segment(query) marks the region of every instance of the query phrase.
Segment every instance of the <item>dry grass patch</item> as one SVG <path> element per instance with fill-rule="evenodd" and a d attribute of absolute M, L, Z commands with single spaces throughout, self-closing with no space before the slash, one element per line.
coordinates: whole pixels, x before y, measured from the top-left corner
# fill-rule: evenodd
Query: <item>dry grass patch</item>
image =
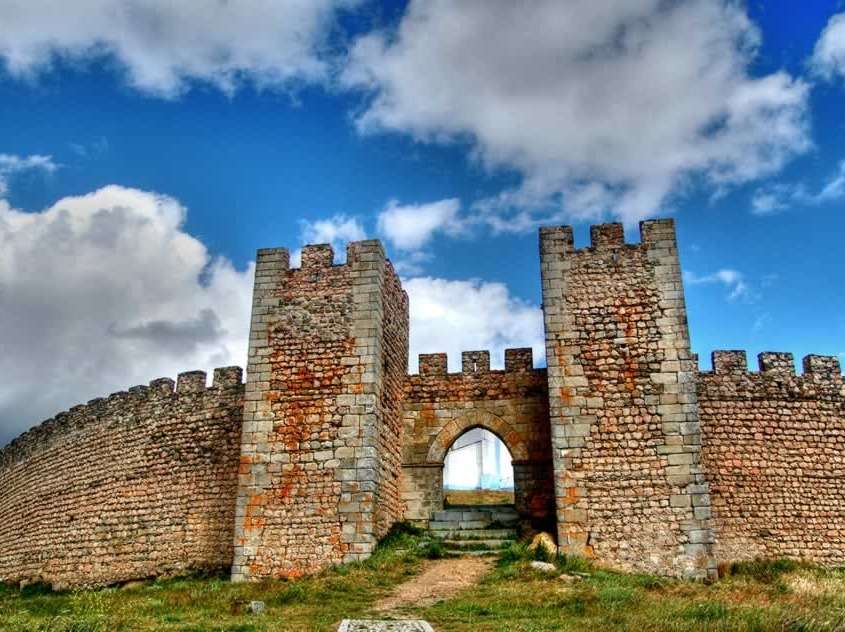
<path fill-rule="evenodd" d="M 651 631 L 845 632 L 845 570 L 828 570 L 783 561 L 747 563 L 735 566 L 726 577 L 710 585 L 595 568 L 578 558 L 549 560 L 569 579 L 539 573 L 528 566 L 536 554 L 521 544 L 503 551 L 496 568 L 443 601 L 431 605 L 403 604 L 401 614 L 428 619 L 437 630 L 474 632 Z M 437 557 L 427 537 L 412 530 L 397 529 L 367 562 L 333 568 L 313 577 L 292 581 L 233 584 L 220 577 L 181 578 L 142 583 L 126 590 L 114 588 L 53 594 L 37 586 L 21 590 L 0 586 L 0 630 L 16 632 L 108 632 L 137 631 L 224 632 L 333 631 L 343 617 L 368 618 L 379 615 L 375 606 L 423 568 L 427 557 Z M 257 617 L 247 611 L 251 600 L 265 601 L 266 613 Z"/>
<path fill-rule="evenodd" d="M 483 490 L 447 490 L 445 493 L 445 502 L 446 506 L 463 505 L 493 505 L 514 504 L 514 494 L 513 490 Z"/>

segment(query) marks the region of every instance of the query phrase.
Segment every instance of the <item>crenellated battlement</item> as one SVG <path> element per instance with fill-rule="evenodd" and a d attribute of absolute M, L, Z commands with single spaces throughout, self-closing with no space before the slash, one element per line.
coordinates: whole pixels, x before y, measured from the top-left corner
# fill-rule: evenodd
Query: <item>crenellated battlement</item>
<path fill-rule="evenodd" d="M 301 253 L 301 268 L 304 270 L 311 270 L 330 267 L 334 265 L 334 252 L 331 244 L 312 244 L 303 247 Z"/>
<path fill-rule="evenodd" d="M 598 224 L 590 226 L 590 245 L 579 248 L 575 247 L 573 227 L 568 226 L 541 227 L 540 232 L 540 243 L 541 255 L 575 255 L 618 250 L 623 247 L 630 248 L 665 249 L 676 248 L 676 241 L 674 223 L 672 219 L 643 220 L 639 225 L 640 243 L 626 243 L 623 224 L 619 223 Z"/>
<path fill-rule="evenodd" d="M 11 442 L 0 453 L 0 582 L 41 581 L 59 589 L 82 586 L 101 586 L 170 572 L 215 571 L 232 564 L 231 541 L 244 396 L 240 367 L 216 368 L 212 385 L 207 387 L 205 371 L 181 372 L 176 380 L 166 377 L 78 405 L 54 416 Z M 197 527 L 187 530 L 171 528 L 175 524 Z"/>
<path fill-rule="evenodd" d="M 607 223 L 609 224 L 591 225 L 590 232 L 591 248 L 596 249 L 611 247 L 617 247 L 625 245 L 624 236 L 624 229 L 622 223 Z"/>
<path fill-rule="evenodd" d="M 168 397 L 193 396 L 206 393 L 217 393 L 222 389 L 243 388 L 241 367 L 229 366 L 214 369 L 214 382 L 209 388 L 206 384 L 206 373 L 202 371 L 191 371 L 180 373 L 175 381 L 167 376 L 151 380 L 147 386 L 141 385 L 134 386 L 125 391 L 118 391 L 104 397 L 93 398 L 84 404 L 75 405 L 38 424 L 16 438 L 0 450 L 0 469 L 27 457 L 33 450 L 100 420 L 113 418 L 125 411 L 134 410 L 152 400 Z"/>
<path fill-rule="evenodd" d="M 419 354 L 418 359 L 418 374 L 424 377 L 444 375 L 448 374 L 448 357 L 446 353 L 432 353 L 430 354 Z"/>
<path fill-rule="evenodd" d="M 380 240 L 361 240 L 348 243 L 346 247 L 346 262 L 338 262 L 332 244 L 325 243 L 304 245 L 301 250 L 299 266 L 291 266 L 289 249 L 283 247 L 258 249 L 256 255 L 256 288 L 261 289 L 259 283 L 270 281 L 284 273 L 301 271 L 312 272 L 347 266 L 356 262 L 373 261 L 384 257 L 384 250 Z"/>
<path fill-rule="evenodd" d="M 699 372 L 703 375 L 767 376 L 786 377 L 804 377 L 818 382 L 827 380 L 837 384 L 843 381 L 839 359 L 835 356 L 807 355 L 802 360 L 803 375 L 797 376 L 793 354 L 788 352 L 763 352 L 757 355 L 758 371 L 749 370 L 746 351 L 742 350 L 714 350 L 711 355 L 712 370 Z"/>
<path fill-rule="evenodd" d="M 802 364 L 805 375 L 811 375 L 820 379 L 832 379 L 836 381 L 841 381 L 842 375 L 839 359 L 833 356 L 812 355 L 808 355 L 803 358 Z"/>
<path fill-rule="evenodd" d="M 453 373 L 448 373 L 448 355 L 444 353 L 419 354 L 418 375 L 424 377 L 454 375 L 464 375 L 468 376 L 492 373 L 514 373 L 534 371 L 533 360 L 533 349 L 529 347 L 504 349 L 504 370 L 491 370 L 490 365 L 490 350 L 463 351 L 461 355 L 462 365 L 462 371 Z"/>
<path fill-rule="evenodd" d="M 490 355 L 489 351 L 484 350 L 482 351 L 466 351 L 462 352 L 462 373 L 467 374 L 481 374 L 490 372 Z"/>
<path fill-rule="evenodd" d="M 712 352 L 712 370 L 699 372 L 695 377 L 702 431 L 701 440 L 703 459 L 707 469 L 718 537 L 717 554 L 720 560 L 787 557 L 806 559 L 839 567 L 845 560 L 845 528 L 830 516 L 840 516 L 844 508 L 841 484 L 845 481 L 845 461 L 841 456 L 845 447 L 845 386 L 837 357 L 809 355 L 802 360 L 803 373 L 797 373 L 793 354 L 786 352 L 762 352 L 757 357 L 757 370 L 750 370 L 744 350 L 719 350 Z"/>

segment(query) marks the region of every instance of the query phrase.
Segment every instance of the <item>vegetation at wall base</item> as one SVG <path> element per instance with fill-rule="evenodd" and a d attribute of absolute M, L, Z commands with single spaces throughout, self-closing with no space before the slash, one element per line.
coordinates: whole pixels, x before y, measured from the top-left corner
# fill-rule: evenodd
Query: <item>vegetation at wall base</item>
<path fill-rule="evenodd" d="M 411 605 L 393 615 L 428 619 L 438 630 L 474 631 L 643 630 L 845 631 L 845 569 L 830 570 L 786 560 L 742 562 L 723 569 L 725 577 L 710 585 L 598 568 L 579 557 L 547 559 L 521 542 L 502 549 L 497 564 L 477 585 L 450 599 L 430 606 Z M 369 561 L 334 567 L 317 575 L 297 580 L 231 584 L 224 575 L 179 577 L 131 583 L 121 587 L 53 593 L 45 586 L 0 587 L 0 630 L 54 632 L 178 631 L 185 632 L 269 632 L 293 630 L 335 630 L 341 618 L 373 616 L 373 604 L 421 570 L 438 543 L 425 533 L 403 524 L 388 534 Z M 537 558 L 554 563 L 558 572 L 544 574 L 529 567 Z M 250 601 L 265 601 L 265 613 L 256 615 L 249 612 Z"/>

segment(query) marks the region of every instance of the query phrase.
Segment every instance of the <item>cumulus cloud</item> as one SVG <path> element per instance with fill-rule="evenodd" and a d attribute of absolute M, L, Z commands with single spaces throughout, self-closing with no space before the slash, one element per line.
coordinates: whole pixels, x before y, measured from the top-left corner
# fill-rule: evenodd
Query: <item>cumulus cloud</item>
<path fill-rule="evenodd" d="M 840 200 L 845 196 L 845 161 L 841 161 L 836 172 L 832 174 L 824 184 L 815 192 L 808 190 L 804 184 L 800 183 L 795 184 L 779 183 L 759 188 L 754 194 L 751 201 L 753 214 L 766 215 L 786 210 L 794 206 L 814 206 Z"/>
<path fill-rule="evenodd" d="M 0 375 L 0 445 L 34 423 L 72 405 L 164 375 L 173 377 L 178 371 L 234 364 L 245 365 L 253 269 L 236 270 L 227 259 L 211 257 L 203 244 L 183 230 L 186 209 L 174 198 L 134 189 L 111 185 L 85 196 L 64 198 L 41 212 L 22 212 L 0 199 L 0 350 Z"/>
<path fill-rule="evenodd" d="M 425 264 L 432 259 L 431 253 L 423 249 L 438 235 L 458 236 L 466 230 L 467 222 L 459 216 L 461 205 L 457 197 L 424 204 L 402 204 L 392 199 L 377 216 L 377 231 L 395 251 L 393 262 L 397 272 L 408 277 L 422 274 Z"/>
<path fill-rule="evenodd" d="M 845 13 L 832 15 L 815 46 L 811 61 L 811 66 L 817 75 L 827 80 L 832 80 L 837 76 L 845 78 Z"/>
<path fill-rule="evenodd" d="M 204 308 L 199 311 L 197 317 L 183 320 L 154 320 L 134 326 L 122 328 L 113 324 L 109 329 L 109 333 L 115 337 L 149 342 L 152 346 L 166 349 L 171 352 L 183 354 L 196 352 L 203 344 L 213 344 L 226 336 L 227 331 L 221 328 L 221 322 L 214 310 L 210 308 Z"/>
<path fill-rule="evenodd" d="M 369 95 L 356 121 L 361 132 L 397 131 L 427 142 L 469 141 L 477 157 L 487 168 L 513 170 L 521 176 L 520 185 L 479 203 L 475 211 L 499 230 L 528 230 L 539 223 L 570 219 L 594 219 L 611 212 L 629 222 L 653 214 L 692 183 L 705 183 L 717 190 L 777 171 L 791 156 L 809 149 L 806 84 L 782 71 L 756 78 L 750 73 L 761 35 L 738 3 L 722 0 L 692 0 L 680 3 L 645 0 L 614 2 L 538 0 L 517 4 L 508 0 L 426 1 L 412 0 L 395 33 L 373 32 L 355 41 L 341 82 Z"/>
<path fill-rule="evenodd" d="M 0 153 L 0 196 L 5 195 L 8 190 L 9 180 L 17 174 L 26 171 L 40 171 L 46 173 L 53 173 L 59 166 L 53 161 L 51 156 L 39 155 L 21 156 L 10 154 Z"/>
<path fill-rule="evenodd" d="M 460 234 L 465 228 L 465 221 L 459 217 L 460 201 L 454 198 L 423 204 L 402 204 L 396 200 L 390 200 L 376 216 L 376 231 L 394 251 L 393 264 L 401 275 L 420 275 L 425 263 L 430 260 L 430 254 L 421 249 L 439 234 L 454 236 Z M 359 218 L 341 214 L 317 220 L 301 220 L 301 242 L 305 244 L 328 243 L 332 245 L 337 261 L 344 261 L 347 242 L 367 239 L 367 231 Z M 298 266 L 301 260 L 301 249 L 291 253 L 291 265 Z"/>
<path fill-rule="evenodd" d="M 326 77 L 327 67 L 322 51 L 326 48 L 336 10 L 356 4 L 357 0 L 241 0 L 234 2 L 175 2 L 168 0 L 77 0 L 62 4 L 59 12 L 52 0 L 0 3 L 0 58 L 9 72 L 17 76 L 30 77 L 47 69 L 59 58 L 76 63 L 103 59 L 113 62 L 124 71 L 130 84 L 145 92 L 168 97 L 179 95 L 191 80 L 208 83 L 230 93 L 247 80 L 259 87 L 283 87 L 293 80 L 320 80 Z"/>
<path fill-rule="evenodd" d="M 463 229 L 463 223 L 459 217 L 460 202 L 456 197 L 426 204 L 411 204 L 403 205 L 392 199 L 379 214 L 377 219 L 378 231 L 395 247 L 404 251 L 418 250 L 427 244 L 438 231 L 453 235 L 460 233 Z"/>
<path fill-rule="evenodd" d="M 302 244 L 320 244 L 327 243 L 331 245 L 334 251 L 336 260 L 341 261 L 345 260 L 346 243 L 352 241 L 358 241 L 366 239 L 366 232 L 360 221 L 356 218 L 342 214 L 338 214 L 331 217 L 314 221 L 300 220 L 301 231 L 300 236 Z M 291 265 L 297 268 L 301 263 L 301 250 L 297 250 L 291 253 Z"/>
<path fill-rule="evenodd" d="M 459 371 L 461 366 L 461 351 L 490 349 L 492 365 L 502 368 L 505 347 L 533 347 L 535 364 L 543 361 L 545 354 L 542 313 L 539 307 L 523 301 L 511 295 L 504 284 L 477 280 L 450 280 L 419 276 L 402 282 L 409 296 L 410 324 L 410 365 L 412 373 L 418 369 L 418 353 L 448 352 L 450 371 Z"/>
<path fill-rule="evenodd" d="M 706 285 L 719 284 L 724 286 L 728 291 L 728 300 L 735 300 L 744 299 L 749 300 L 752 296 L 749 286 L 742 273 L 733 269 L 725 268 L 719 270 L 712 274 L 700 276 L 690 271 L 684 271 L 684 282 L 689 285 Z"/>

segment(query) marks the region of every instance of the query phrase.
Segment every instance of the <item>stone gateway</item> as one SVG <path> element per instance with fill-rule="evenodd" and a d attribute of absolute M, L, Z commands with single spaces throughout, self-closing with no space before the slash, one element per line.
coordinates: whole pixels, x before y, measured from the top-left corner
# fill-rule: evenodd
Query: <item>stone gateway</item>
<path fill-rule="evenodd" d="M 345 264 L 336 264 L 329 245 L 305 246 L 300 267 L 291 269 L 286 249 L 258 250 L 245 385 L 239 367 L 217 369 L 210 387 L 203 372 L 188 372 L 76 406 L 20 436 L 0 451 L 0 582 L 48 582 L 55 587 L 95 586 L 190 570 L 230 568 L 233 581 L 297 576 L 339 563 L 366 558 L 395 521 L 410 520 L 426 527 L 433 513 L 443 509 L 443 462 L 451 444 L 468 429 L 483 427 L 501 438 L 513 457 L 516 517 L 524 527 L 555 532 L 560 552 L 587 556 L 622 569 L 698 579 L 713 577 L 718 563 L 758 556 L 799 558 L 826 565 L 845 565 L 845 386 L 836 357 L 807 356 L 798 375 L 790 353 L 762 353 L 756 371 L 750 371 L 742 351 L 714 351 L 711 371 L 701 372 L 692 353 L 674 227 L 671 219 L 641 222 L 639 244 L 625 244 L 621 224 L 593 226 L 590 246 L 576 249 L 569 226 L 540 230 L 540 255 L 547 368 L 534 368 L 531 349 L 506 349 L 504 370 L 491 370 L 488 351 L 464 351 L 460 373 L 448 373 L 446 354 L 420 355 L 418 374 L 408 375 L 408 298 L 379 241 L 350 243 Z"/>

